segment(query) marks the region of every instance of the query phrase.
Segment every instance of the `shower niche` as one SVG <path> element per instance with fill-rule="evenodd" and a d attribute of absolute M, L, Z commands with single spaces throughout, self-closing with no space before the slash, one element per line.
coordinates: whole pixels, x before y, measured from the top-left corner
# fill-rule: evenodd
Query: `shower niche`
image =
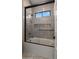
<path fill-rule="evenodd" d="M 25 42 L 28 42 L 29 43 L 41 45 L 50 47 L 54 47 L 55 35 L 55 28 L 54 15 L 54 8 L 53 10 L 54 6 L 51 6 L 54 4 L 52 3 L 48 4 L 40 5 L 35 6 L 25 7 Z"/>

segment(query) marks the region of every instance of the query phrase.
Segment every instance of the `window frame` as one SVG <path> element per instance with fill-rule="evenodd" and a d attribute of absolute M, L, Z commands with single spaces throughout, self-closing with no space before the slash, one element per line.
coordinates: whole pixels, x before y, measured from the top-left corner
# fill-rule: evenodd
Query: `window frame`
<path fill-rule="evenodd" d="M 35 16 L 37 18 L 41 18 L 41 17 L 37 17 L 36 14 L 37 14 L 41 13 L 42 15 L 42 17 L 46 17 L 52 16 L 51 15 L 51 10 L 47 10 L 45 11 L 43 11 L 35 13 Z M 43 13 L 45 12 L 49 12 L 50 14 L 49 16 L 43 16 Z"/>

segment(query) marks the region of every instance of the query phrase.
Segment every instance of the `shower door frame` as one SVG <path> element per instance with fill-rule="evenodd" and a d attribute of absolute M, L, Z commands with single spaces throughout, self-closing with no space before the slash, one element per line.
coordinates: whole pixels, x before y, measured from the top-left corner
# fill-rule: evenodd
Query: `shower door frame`
<path fill-rule="evenodd" d="M 52 1 L 40 4 L 28 6 L 24 8 L 24 42 L 26 42 L 34 44 L 46 46 L 50 47 L 54 47 L 55 46 L 51 46 L 42 44 L 32 42 L 28 42 L 26 39 L 26 9 L 35 7 L 48 4 L 53 3 L 56 1 L 54 0 Z"/>

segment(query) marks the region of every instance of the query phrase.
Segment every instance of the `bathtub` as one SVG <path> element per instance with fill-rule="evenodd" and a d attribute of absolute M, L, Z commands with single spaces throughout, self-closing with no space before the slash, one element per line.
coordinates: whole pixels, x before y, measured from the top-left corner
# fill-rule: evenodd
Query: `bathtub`
<path fill-rule="evenodd" d="M 55 51 L 54 47 L 50 47 L 41 45 L 34 44 L 26 42 L 24 44 L 25 49 L 24 47 L 24 51 L 26 55 L 28 53 L 36 56 L 41 56 L 46 58 L 49 59 L 54 59 L 54 49 Z M 34 42 L 38 43 L 51 45 L 54 44 L 54 41 L 49 39 L 39 38 L 36 37 L 28 39 L 32 41 L 30 42 Z"/>
<path fill-rule="evenodd" d="M 48 59 L 54 59 L 54 50 L 56 50 L 52 47 L 49 47 L 41 45 L 34 44 L 26 42 L 24 44 L 25 48 L 24 46 L 24 54 L 27 54 L 25 55 L 29 54 L 33 56 L 41 56 Z"/>
<path fill-rule="evenodd" d="M 28 38 L 30 39 L 26 41 L 37 43 L 46 45 L 53 46 L 54 46 L 54 40 L 50 39 L 42 38 L 35 37 L 31 38 Z"/>

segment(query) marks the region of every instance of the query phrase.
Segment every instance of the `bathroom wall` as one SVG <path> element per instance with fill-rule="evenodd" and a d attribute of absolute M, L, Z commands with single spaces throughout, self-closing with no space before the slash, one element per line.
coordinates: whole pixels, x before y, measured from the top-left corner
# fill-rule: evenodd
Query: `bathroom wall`
<path fill-rule="evenodd" d="M 24 8 L 27 6 L 31 5 L 29 1 L 30 0 L 22 0 L 22 39 L 24 42 L 24 21 L 25 23 L 24 18 Z"/>
<path fill-rule="evenodd" d="M 33 15 L 33 19 L 32 19 L 33 24 L 32 25 L 34 25 L 34 24 L 42 24 L 42 25 L 40 25 L 42 27 L 44 28 L 44 27 L 48 28 L 48 26 L 46 27 L 46 25 L 44 26 L 43 24 L 51 24 L 51 26 L 50 29 L 54 30 L 54 9 L 53 8 L 54 8 L 53 2 L 52 4 L 46 4 L 46 5 L 38 6 L 38 7 L 34 7 L 34 8 L 32 8 L 33 14 L 37 13 L 37 12 L 41 12 L 41 11 L 47 11 L 47 10 L 51 10 L 51 16 L 48 16 L 48 17 L 40 17 L 40 18 L 36 18 L 35 15 Z M 38 27 L 39 27 L 39 25 L 36 27 L 33 26 L 33 35 L 34 37 L 43 37 L 43 38 L 53 39 L 53 34 L 54 34 L 54 31 L 38 31 Z M 43 27 L 44 26 L 44 27 Z"/>
<path fill-rule="evenodd" d="M 53 4 L 47 4 L 49 5 L 45 5 L 37 7 L 30 9 L 27 10 L 27 16 L 29 14 L 33 14 L 40 11 L 48 10 L 52 10 L 51 15 L 52 13 L 52 17 L 45 17 L 37 19 L 34 17 L 36 16 L 31 16 L 31 18 L 27 18 L 27 31 L 28 33 L 32 33 L 32 35 L 36 37 L 36 36 L 42 37 L 49 38 L 46 36 L 51 36 L 52 37 L 51 33 L 52 35 L 52 33 L 48 31 L 47 32 L 43 31 L 42 30 L 41 33 L 46 33 L 45 34 L 41 34 L 40 36 L 39 35 L 40 32 L 36 31 L 33 30 L 35 30 L 38 28 L 34 28 L 34 23 L 36 23 L 45 24 L 43 23 L 48 24 L 48 23 L 52 24 L 52 28 L 54 28 L 54 21 L 53 12 L 54 14 L 53 9 L 54 11 L 53 6 L 54 8 Z M 52 47 L 50 47 L 39 45 L 28 43 L 25 42 L 24 45 L 25 49 L 24 47 L 24 53 L 29 53 L 35 55 L 42 56 L 50 59 L 54 59 L 54 48 Z M 43 20 L 39 22 L 39 21 L 36 22 L 35 20 Z M 32 13 L 28 13 L 28 11 L 30 12 Z M 33 34 L 33 31 L 35 32 Z M 31 22 L 32 22 L 32 23 L 31 24 Z"/>
<path fill-rule="evenodd" d="M 55 41 L 54 44 L 55 42 L 54 54 L 54 59 L 57 59 L 57 0 L 55 0 L 56 2 L 54 4 L 54 18 L 55 28 L 54 26 L 55 30 L 55 35 L 54 33 L 55 37 Z"/>
<path fill-rule="evenodd" d="M 54 4 L 52 3 L 51 4 L 46 4 L 46 5 L 38 6 L 39 7 L 29 8 L 29 9 L 26 9 L 26 19 L 28 20 L 26 22 L 27 23 L 27 26 L 26 27 L 27 30 L 26 30 L 27 32 L 26 32 L 26 36 L 27 36 L 26 38 L 29 39 L 30 36 L 32 36 L 32 37 L 41 37 L 41 38 L 48 38 L 48 39 L 53 39 L 53 36 L 54 36 L 54 31 L 53 30 L 54 30 Z M 42 17 L 42 18 L 35 18 L 35 13 L 40 12 L 40 11 L 47 11 L 47 10 L 51 10 L 51 16 L 48 17 Z M 49 29 L 48 29 L 49 31 L 38 31 L 38 27 L 40 26 L 36 24 L 42 24 L 40 25 L 41 27 L 43 27 L 43 28 L 46 27 L 47 29 L 48 25 L 47 26 L 46 25 L 45 26 L 43 24 L 51 24 Z M 28 18 L 27 16 L 29 16 Z M 29 18 L 30 17 L 30 18 Z M 36 25 L 36 26 L 35 26 Z M 30 35 L 29 35 L 30 34 Z"/>
<path fill-rule="evenodd" d="M 30 4 L 29 0 L 22 0 L 22 53 L 26 52 L 24 50 L 26 46 L 25 47 L 24 38 L 24 21 L 25 23 L 24 18 L 24 7 L 31 5 Z"/>
<path fill-rule="evenodd" d="M 29 53 L 37 55 L 46 57 L 50 59 L 54 59 L 54 53 L 53 52 L 55 51 L 54 48 L 50 47 L 43 46 L 29 43 L 23 42 L 23 49 L 24 53 Z M 33 13 L 32 14 L 36 12 L 44 10 L 49 10 L 47 9 L 53 10 L 53 3 L 52 5 L 50 4 L 46 5 L 40 6 L 39 7 L 33 8 L 27 11 L 32 11 Z M 53 16 L 53 11 L 52 13 L 52 21 L 51 19 L 50 17 L 42 18 L 46 21 L 47 19 L 47 23 L 49 21 L 50 24 L 51 22 L 49 20 L 51 20 L 52 22 L 52 28 L 53 28 L 54 23 L 53 22 L 54 17 Z M 32 32 L 33 28 L 34 28 L 32 23 L 28 23 L 28 24 L 27 30 L 28 28 L 27 32 L 29 33 Z M 23 2 L 23 10 L 24 11 L 24 8 L 25 6 L 30 5 L 29 1 L 27 0 L 28 1 L 24 0 L 26 2 Z M 24 38 L 24 16 L 23 17 L 22 21 L 23 23 L 22 22 L 23 26 L 22 25 L 23 28 L 23 32 L 22 30 L 23 36 L 23 40 Z M 32 20 L 36 18 L 31 19 L 28 18 L 27 22 L 28 20 L 28 22 L 31 21 L 29 22 L 34 21 Z M 38 35 L 36 33 L 32 35 Z M 50 36 L 49 34 L 44 35 L 47 36 L 49 35 Z M 32 25 L 32 27 L 28 27 L 31 26 Z M 23 16 L 24 14 L 24 12 L 23 13 Z M 28 12 L 27 14 L 29 14 Z M 41 36 L 43 36 L 42 34 Z M 42 9 L 43 8 L 45 9 Z M 39 20 L 40 20 L 40 19 L 39 18 Z M 42 23 L 42 22 L 41 21 L 41 23 Z M 36 32 L 37 32 L 37 31 L 36 30 Z M 48 33 L 48 32 L 47 31 L 47 33 Z"/>

